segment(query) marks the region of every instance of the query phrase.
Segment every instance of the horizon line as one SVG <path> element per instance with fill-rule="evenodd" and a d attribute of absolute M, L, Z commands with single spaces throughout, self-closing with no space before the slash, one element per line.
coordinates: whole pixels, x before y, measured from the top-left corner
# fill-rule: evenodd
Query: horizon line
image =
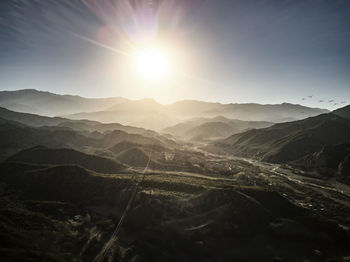
<path fill-rule="evenodd" d="M 10 92 L 29 91 L 33 91 L 52 94 L 52 95 L 67 96 L 79 97 L 85 99 L 107 99 L 120 98 L 128 100 L 131 102 L 134 101 L 148 100 L 153 100 L 157 103 L 164 106 L 170 105 L 181 102 L 199 102 L 216 104 L 227 105 L 246 105 L 251 104 L 268 106 L 269 105 L 278 105 L 287 104 L 299 106 L 306 107 L 313 109 L 319 109 L 328 110 L 331 112 L 337 109 L 342 108 L 350 104 L 348 103 L 344 104 L 340 104 L 336 109 L 330 109 L 326 107 L 319 107 L 309 106 L 298 103 L 294 103 L 285 101 L 281 101 L 280 103 L 269 103 L 247 102 L 231 102 L 227 103 L 218 101 L 214 101 L 202 100 L 192 98 L 179 100 L 173 101 L 175 102 L 165 103 L 160 102 L 156 98 L 150 97 L 136 98 L 132 98 L 124 96 L 114 96 L 96 97 L 84 96 L 76 94 L 66 93 L 62 93 L 43 90 L 32 88 L 23 88 L 25 89 L 7 90 L 0 90 L 0 94 L 2 92 Z"/>

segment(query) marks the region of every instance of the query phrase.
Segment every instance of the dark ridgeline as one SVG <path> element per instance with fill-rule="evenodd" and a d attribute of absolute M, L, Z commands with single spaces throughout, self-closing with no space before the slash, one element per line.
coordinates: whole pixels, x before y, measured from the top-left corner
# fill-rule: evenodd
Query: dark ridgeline
<path fill-rule="evenodd" d="M 335 114 L 342 117 L 350 119 L 350 105 L 343 107 L 338 109 L 332 112 Z"/>

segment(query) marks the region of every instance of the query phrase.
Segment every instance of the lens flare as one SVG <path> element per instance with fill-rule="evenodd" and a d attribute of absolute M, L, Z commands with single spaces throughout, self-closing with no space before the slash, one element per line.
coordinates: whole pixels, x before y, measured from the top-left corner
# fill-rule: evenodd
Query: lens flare
<path fill-rule="evenodd" d="M 135 56 L 135 61 L 136 69 L 143 78 L 151 80 L 156 80 L 164 78 L 170 73 L 170 65 L 169 56 L 165 52 L 165 51 L 159 48 L 154 47 L 150 47 L 142 50 L 138 52 Z"/>

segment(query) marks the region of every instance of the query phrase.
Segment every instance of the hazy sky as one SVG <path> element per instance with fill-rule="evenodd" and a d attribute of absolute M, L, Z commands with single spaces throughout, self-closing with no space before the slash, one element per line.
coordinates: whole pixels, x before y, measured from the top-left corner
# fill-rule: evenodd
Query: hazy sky
<path fill-rule="evenodd" d="M 60 93 L 76 94 L 89 97 L 122 96 L 130 98 L 152 97 L 164 103 L 182 99 L 193 99 L 224 102 L 247 102 L 270 103 L 290 102 L 319 107 L 334 108 L 350 103 L 350 1 L 346 0 L 167 0 L 74 0 L 0 0 L 0 90 L 11 90 L 32 88 Z M 152 39 L 170 48 L 176 68 L 171 79 L 155 82 L 145 81 L 131 71 L 129 53 L 132 47 L 146 39 Z M 335 100 L 338 106 L 328 100 Z"/>

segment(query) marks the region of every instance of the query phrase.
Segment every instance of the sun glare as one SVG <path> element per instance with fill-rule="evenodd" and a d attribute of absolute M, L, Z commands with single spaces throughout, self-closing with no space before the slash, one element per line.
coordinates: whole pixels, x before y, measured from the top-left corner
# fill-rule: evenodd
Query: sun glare
<path fill-rule="evenodd" d="M 164 50 L 154 47 L 150 47 L 152 48 L 147 48 L 140 51 L 135 55 L 135 60 L 136 68 L 139 73 L 143 78 L 151 80 L 158 80 L 163 78 L 167 76 L 170 72 L 170 64 L 169 57 Z"/>

